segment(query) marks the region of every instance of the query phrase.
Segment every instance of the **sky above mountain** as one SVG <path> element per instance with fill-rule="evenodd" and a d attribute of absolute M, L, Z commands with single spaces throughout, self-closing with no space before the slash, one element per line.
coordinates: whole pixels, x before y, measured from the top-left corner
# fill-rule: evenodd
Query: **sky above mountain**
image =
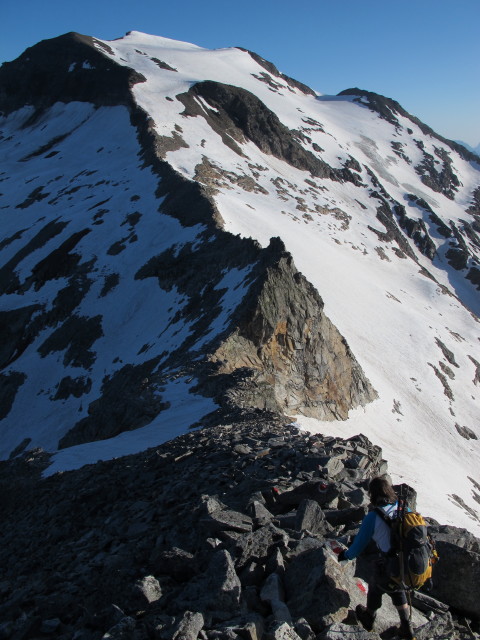
<path fill-rule="evenodd" d="M 38 41 L 74 31 L 108 40 L 122 37 L 127 31 L 135 30 L 189 42 L 208 48 L 239 46 L 247 48 L 275 63 L 280 70 L 324 94 L 334 94 L 351 87 L 366 89 L 395 99 L 407 110 L 447 138 L 464 141 L 475 148 L 480 141 L 480 85 L 478 81 L 480 67 L 477 48 L 480 7 L 478 0 L 464 0 L 456 4 L 443 0 L 406 0 L 400 4 L 378 0 L 335 2 L 331 0 L 265 1 L 244 0 L 240 5 L 219 0 L 183 0 L 181 5 L 161 0 L 142 0 L 141 4 L 120 0 L 85 0 L 81 3 L 50 0 L 40 3 L 35 0 L 3 0 L 0 33 L 0 62 L 12 60 Z"/>

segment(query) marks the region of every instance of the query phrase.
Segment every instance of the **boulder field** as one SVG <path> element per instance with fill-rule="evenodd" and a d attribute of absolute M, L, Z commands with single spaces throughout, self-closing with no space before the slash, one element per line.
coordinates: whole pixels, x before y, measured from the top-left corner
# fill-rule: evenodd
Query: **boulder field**
<path fill-rule="evenodd" d="M 2 511 L 2 543 L 0 547 L 0 639 L 55 638 L 59 640 L 319 640 L 396 638 L 397 612 L 386 596 L 373 633 L 367 633 L 355 618 L 355 605 L 365 603 L 368 577 L 375 549 L 369 547 L 358 561 L 339 563 L 331 545 L 336 541 L 348 545 L 368 510 L 368 480 L 389 470 L 380 448 L 361 435 L 345 439 L 308 434 L 273 412 L 239 410 L 226 421 L 199 429 L 142 453 L 43 477 L 51 456 L 40 450 L 32 450 L 0 464 L 0 504 Z M 412 595 L 412 620 L 419 640 L 480 638 L 480 541 L 465 530 L 439 524 L 426 515 L 441 558 L 434 569 L 434 589 L 427 594 L 419 592 Z M 408 487 L 411 507 L 415 507 L 415 491 Z"/>

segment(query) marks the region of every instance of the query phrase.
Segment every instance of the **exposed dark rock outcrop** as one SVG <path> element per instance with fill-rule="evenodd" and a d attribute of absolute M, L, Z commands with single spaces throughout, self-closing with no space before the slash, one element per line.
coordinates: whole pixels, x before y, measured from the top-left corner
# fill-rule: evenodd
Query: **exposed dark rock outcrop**
<path fill-rule="evenodd" d="M 65 376 L 60 382 L 58 386 L 57 391 L 54 397 L 55 400 L 61 400 L 66 399 L 72 395 L 78 398 L 84 394 L 89 392 L 93 381 L 89 378 L 82 376 L 73 379 L 71 376 Z"/>
<path fill-rule="evenodd" d="M 396 126 L 400 126 L 396 113 L 397 114 L 405 115 L 401 106 L 394 100 L 372 92 L 356 88 L 352 88 L 341 91 L 338 95 L 341 96 L 356 96 L 355 101 L 369 106 L 369 108 L 379 114 L 381 118 Z"/>
<path fill-rule="evenodd" d="M 436 247 L 428 232 L 427 228 L 423 220 L 414 220 L 406 215 L 406 211 L 404 205 L 397 204 L 394 208 L 399 220 L 400 225 L 413 240 L 421 252 L 432 260 L 435 256 L 436 252 Z"/>
<path fill-rule="evenodd" d="M 246 52 L 261 66 L 274 76 L 283 80 L 290 86 L 299 90 L 303 93 L 309 95 L 316 96 L 316 93 L 311 88 L 304 84 L 280 72 L 274 64 L 266 60 L 257 54 L 241 47 L 237 47 L 241 50 Z"/>
<path fill-rule="evenodd" d="M 9 413 L 19 387 L 26 381 L 26 375 L 19 372 L 11 371 L 7 374 L 0 374 L 0 419 L 2 419 Z"/>
<path fill-rule="evenodd" d="M 5 62 L 0 69 L 0 113 L 7 114 L 28 104 L 35 108 L 34 118 L 43 110 L 51 106 L 56 102 L 82 101 L 90 102 L 98 106 L 123 105 L 132 106 L 133 100 L 130 91 L 132 85 L 145 80 L 142 76 L 130 68 L 119 65 L 103 54 L 101 50 L 105 45 L 91 37 L 72 32 L 52 39 L 45 40 L 28 49 L 18 58 L 12 62 Z"/>
<path fill-rule="evenodd" d="M 408 200 L 427 212 L 430 220 L 435 226 L 438 233 L 447 238 L 452 236 L 452 232 L 449 226 L 444 223 L 425 200 L 413 194 L 407 194 Z"/>
<path fill-rule="evenodd" d="M 376 233 L 381 240 L 385 242 L 390 242 L 395 241 L 401 251 L 412 259 L 416 260 L 415 254 L 408 241 L 405 237 L 400 228 L 393 212 L 392 207 L 380 189 L 380 193 L 374 190 L 371 194 L 372 197 L 377 199 L 380 203 L 377 209 L 377 218 L 383 225 L 386 229 L 386 232 L 380 232 L 372 227 L 368 227 Z M 394 204 L 396 214 L 402 211 L 398 209 L 398 203 Z M 405 220 L 400 214 L 400 220 L 405 222 Z"/>
<path fill-rule="evenodd" d="M 474 266 L 472 266 L 469 271 L 466 277 L 466 278 L 472 282 L 472 284 L 476 286 L 477 290 L 480 290 L 480 269 Z"/>
<path fill-rule="evenodd" d="M 3 369 L 14 361 L 27 347 L 33 340 L 35 334 L 31 329 L 31 318 L 34 313 L 43 308 L 39 305 L 31 305 L 17 309 L 0 312 L 0 331 L 2 338 L 0 349 L 0 368 Z"/>
<path fill-rule="evenodd" d="M 480 186 L 473 191 L 472 196 L 472 203 L 467 211 L 477 217 L 476 221 L 477 226 L 480 226 L 480 222 L 477 218 L 480 217 Z"/>
<path fill-rule="evenodd" d="M 466 530 L 453 527 L 439 525 L 431 527 L 431 532 L 435 539 L 438 552 L 441 558 L 448 558 L 448 562 L 439 562 L 436 568 L 434 585 L 431 595 L 461 612 L 471 612 L 478 608 L 478 593 L 468 585 L 475 584 L 480 584 L 480 541 Z M 454 576 L 463 576 L 460 580 Z"/>
<path fill-rule="evenodd" d="M 92 318 L 82 317 L 75 315 L 71 315 L 63 324 L 50 334 L 50 336 L 39 346 L 38 350 L 42 357 L 56 351 L 65 351 L 63 362 L 65 366 L 83 367 L 87 370 L 91 366 L 95 359 L 93 354 L 90 350 L 94 342 L 103 335 L 101 320 L 101 316 L 96 316 Z"/>
<path fill-rule="evenodd" d="M 75 424 L 66 435 L 62 437 L 59 443 L 59 449 L 88 442 L 110 438 L 122 432 L 139 428 L 150 422 L 159 413 L 168 407 L 168 403 L 163 402 L 161 396 L 156 387 L 150 382 L 149 378 L 158 363 L 158 358 L 136 366 L 127 364 L 114 374 L 104 379 L 100 397 L 89 405 L 88 411 L 89 415 Z"/>
<path fill-rule="evenodd" d="M 436 168 L 435 160 L 433 156 L 423 151 L 424 159 L 415 169 L 421 177 L 422 182 L 436 192 L 441 193 L 451 200 L 453 200 L 460 184 L 460 181 L 452 169 L 452 161 L 448 153 L 443 149 L 435 148 L 435 155 L 443 161 L 443 165 L 440 171 Z"/>
<path fill-rule="evenodd" d="M 87 228 L 75 233 L 60 244 L 61 245 L 34 266 L 31 271 L 31 276 L 26 281 L 24 287 L 28 288 L 33 285 L 37 291 L 49 280 L 54 279 L 71 277 L 76 271 L 82 257 L 80 254 L 72 252 L 81 239 L 91 231 Z"/>
<path fill-rule="evenodd" d="M 296 168 L 310 172 L 313 176 L 332 180 L 358 182 L 360 177 L 347 169 L 334 169 L 298 143 L 290 130 L 280 122 L 278 116 L 269 109 L 252 93 L 242 88 L 211 81 L 205 81 L 194 84 L 187 93 L 176 96 L 185 106 L 184 116 L 203 116 L 213 129 L 221 136 L 224 143 L 242 156 L 241 147 L 236 143 L 240 143 L 246 138 L 252 141 L 264 152 L 283 160 Z M 194 100 L 194 96 L 202 96 L 213 109 L 208 113 Z"/>
<path fill-rule="evenodd" d="M 468 265 L 469 259 L 471 257 L 471 253 L 462 234 L 455 223 L 451 221 L 450 225 L 452 230 L 452 240 L 450 243 L 450 247 L 445 254 L 449 263 L 454 269 L 459 270 L 465 269 Z"/>
<path fill-rule="evenodd" d="M 417 118 L 408 113 L 398 102 L 390 98 L 371 92 L 357 88 L 350 88 L 339 93 L 338 96 L 357 96 L 355 101 L 368 105 L 370 109 L 378 113 L 380 117 L 386 120 L 395 126 L 400 126 L 397 114 L 407 118 L 413 123 L 417 125 L 424 134 L 432 137 L 447 145 L 458 153 L 461 157 L 470 162 L 479 163 L 479 156 L 468 150 L 462 145 L 454 141 L 443 138 Z"/>
<path fill-rule="evenodd" d="M 324 419 L 346 419 L 349 408 L 367 403 L 376 397 L 376 393 L 364 375 L 344 339 L 323 313 L 323 302 L 317 292 L 295 268 L 292 260 L 279 241 L 276 258 L 263 272 L 243 301 L 235 330 L 216 349 L 212 360 L 219 363 L 219 373 L 231 373 L 237 370 L 251 371 L 253 384 L 249 390 L 230 390 L 241 406 L 252 406 L 308 415 Z"/>
<path fill-rule="evenodd" d="M 13 257 L 0 268 L 0 294 L 19 292 L 20 282 L 15 272 L 16 268 L 24 258 L 34 251 L 43 246 L 58 235 L 64 230 L 68 223 L 63 221 L 54 220 L 49 222 L 38 231 L 33 238 L 17 251 Z"/>

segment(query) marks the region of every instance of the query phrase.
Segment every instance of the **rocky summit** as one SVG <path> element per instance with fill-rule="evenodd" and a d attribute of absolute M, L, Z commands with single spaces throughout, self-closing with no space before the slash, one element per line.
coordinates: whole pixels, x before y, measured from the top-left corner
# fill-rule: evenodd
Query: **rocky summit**
<path fill-rule="evenodd" d="M 54 475 L 39 482 L 38 476 L 48 463 L 43 452 L 37 450 L 0 464 L 0 496 L 2 515 L 0 637 L 16 639 L 99 640 L 312 640 L 398 638 L 398 615 L 386 597 L 372 634 L 366 632 L 355 617 L 355 605 L 365 603 L 366 585 L 376 553 L 372 548 L 357 561 L 339 563 L 331 544 L 348 543 L 368 509 L 367 485 L 372 476 L 389 471 L 381 449 L 362 436 L 345 439 L 309 435 L 286 423 L 280 416 L 259 410 L 234 414 L 231 422 L 195 431 L 146 452 Z M 458 640 L 480 638 L 480 540 L 464 530 L 428 521 L 441 559 L 434 567 L 434 588 L 427 594 L 415 592 L 412 597 L 412 620 L 418 640 Z M 409 487 L 409 503 L 415 508 L 416 493 Z"/>

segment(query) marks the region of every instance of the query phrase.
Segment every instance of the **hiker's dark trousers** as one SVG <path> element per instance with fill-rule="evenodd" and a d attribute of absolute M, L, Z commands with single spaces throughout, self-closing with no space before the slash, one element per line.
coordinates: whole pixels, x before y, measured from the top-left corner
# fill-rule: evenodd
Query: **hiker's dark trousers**
<path fill-rule="evenodd" d="M 367 599 L 367 608 L 371 611 L 375 611 L 381 607 L 383 594 L 387 593 L 390 597 L 393 604 L 397 607 L 407 604 L 407 600 L 405 590 L 394 583 L 392 583 L 390 578 L 391 574 L 389 570 L 389 559 L 385 556 L 380 556 L 375 563 L 374 574 L 372 579 L 369 583 Z"/>

